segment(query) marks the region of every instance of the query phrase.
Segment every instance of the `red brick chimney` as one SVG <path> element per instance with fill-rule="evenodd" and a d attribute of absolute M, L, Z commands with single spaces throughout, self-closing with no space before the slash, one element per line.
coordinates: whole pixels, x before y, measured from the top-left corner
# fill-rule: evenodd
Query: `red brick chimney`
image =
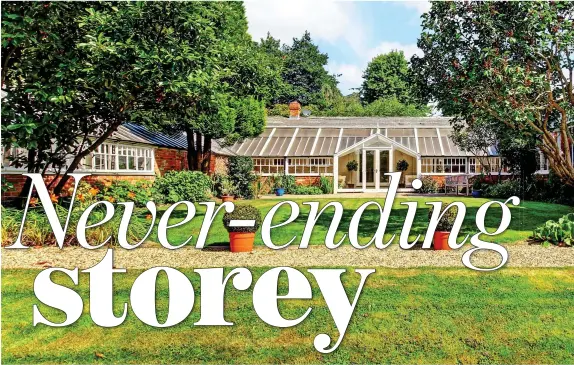
<path fill-rule="evenodd" d="M 299 119 L 301 110 L 301 104 L 297 101 L 293 101 L 289 103 L 289 118 L 292 119 Z"/>

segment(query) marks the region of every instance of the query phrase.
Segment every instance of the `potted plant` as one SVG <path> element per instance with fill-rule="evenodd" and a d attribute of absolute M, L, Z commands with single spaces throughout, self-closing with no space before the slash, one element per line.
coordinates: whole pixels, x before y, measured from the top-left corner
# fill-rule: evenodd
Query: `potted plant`
<path fill-rule="evenodd" d="M 235 207 L 233 212 L 224 214 L 223 223 L 229 233 L 230 247 L 231 252 L 252 252 L 255 237 L 255 233 L 260 227 L 262 220 L 261 213 L 256 207 L 249 205 L 240 205 Z M 232 226 L 230 222 L 239 220 L 242 221 L 251 220 L 256 223 L 252 226 Z"/>
<path fill-rule="evenodd" d="M 279 174 L 277 174 L 273 176 L 273 185 L 276 196 L 283 196 L 285 192 L 285 189 L 283 183 L 283 176 Z"/>
<path fill-rule="evenodd" d="M 479 198 L 481 196 L 482 190 L 481 191 L 483 179 L 484 176 L 481 172 L 481 175 L 475 178 L 475 179 L 472 186 L 472 191 L 471 195 L 475 198 Z"/>
<path fill-rule="evenodd" d="M 233 183 L 229 177 L 225 176 L 223 176 L 220 182 L 221 196 L 222 201 L 224 202 L 233 201 L 235 197 L 235 187 Z"/>
<path fill-rule="evenodd" d="M 451 249 L 448 243 L 448 239 L 451 231 L 454 225 L 455 220 L 457 215 L 458 209 L 457 207 L 453 207 L 446 211 L 438 223 L 433 236 L 433 248 L 436 250 L 449 250 Z M 429 211 L 428 216 L 429 222 L 433 214 L 434 206 L 432 206 Z M 441 213 L 443 212 L 445 207 L 450 204 L 442 201 L 442 209 Z"/>
<path fill-rule="evenodd" d="M 406 171 L 408 169 L 409 165 L 407 161 L 403 159 L 401 160 L 399 160 L 396 165 L 396 171 L 401 172 L 401 179 L 403 186 L 404 184 L 404 178 L 405 180 L 404 171 Z"/>
<path fill-rule="evenodd" d="M 350 160 L 346 165 L 347 170 L 351 173 L 351 180 L 354 181 L 356 181 L 352 178 L 354 177 L 354 173 L 353 172 L 358 170 L 358 162 L 355 160 Z M 347 186 L 350 188 L 354 188 L 354 183 L 347 183 Z"/>

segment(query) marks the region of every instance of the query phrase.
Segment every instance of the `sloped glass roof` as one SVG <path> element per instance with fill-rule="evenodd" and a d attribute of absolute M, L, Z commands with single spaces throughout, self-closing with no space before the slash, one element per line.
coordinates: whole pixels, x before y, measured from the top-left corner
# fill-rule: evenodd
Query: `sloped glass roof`
<path fill-rule="evenodd" d="M 270 120 L 265 132 L 258 137 L 240 142 L 226 149 L 233 154 L 257 157 L 280 157 L 293 156 L 302 157 L 331 156 L 364 140 L 374 134 L 379 134 L 392 140 L 410 150 L 415 151 L 422 156 L 469 156 L 473 154 L 460 150 L 451 139 L 452 130 L 446 118 L 348 118 L 307 118 L 303 120 L 294 120 L 286 118 L 279 119 L 275 118 Z M 497 151 L 492 149 L 493 155 Z"/>

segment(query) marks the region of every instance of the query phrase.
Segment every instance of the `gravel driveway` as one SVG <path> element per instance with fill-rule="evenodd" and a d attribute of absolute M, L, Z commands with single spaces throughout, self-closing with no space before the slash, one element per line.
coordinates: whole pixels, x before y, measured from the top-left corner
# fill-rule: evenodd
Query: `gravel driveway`
<path fill-rule="evenodd" d="M 156 247 L 142 247 L 129 251 L 119 248 L 114 250 L 115 266 L 119 268 L 131 268 L 142 269 L 158 266 L 201 268 L 199 267 L 229 267 L 286 266 L 299 267 L 322 266 L 384 267 L 397 268 L 420 267 L 462 267 L 461 258 L 467 248 L 454 251 L 412 250 L 402 250 L 395 244 L 381 251 L 373 247 L 362 250 L 355 249 L 350 246 L 344 246 L 331 251 L 323 246 L 316 246 L 306 249 L 290 248 L 276 251 L 263 247 L 258 247 L 251 253 L 231 253 L 227 251 L 210 251 L 187 248 L 172 250 Z M 2 268 L 42 268 L 49 267 L 88 268 L 99 262 L 105 254 L 105 249 L 91 250 L 75 247 L 68 247 L 62 250 L 54 247 L 44 247 L 22 250 L 2 249 Z M 509 259 L 507 266 L 516 267 L 557 267 L 574 266 L 574 248 L 546 247 L 535 245 L 508 245 Z M 498 265 L 500 258 L 498 254 L 490 252 L 481 252 L 473 254 L 473 265 L 481 267 L 493 267 Z"/>

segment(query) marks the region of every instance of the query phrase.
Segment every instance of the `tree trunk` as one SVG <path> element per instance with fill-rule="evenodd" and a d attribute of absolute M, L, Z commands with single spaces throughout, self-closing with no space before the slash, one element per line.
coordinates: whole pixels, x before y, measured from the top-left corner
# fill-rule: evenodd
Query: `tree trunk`
<path fill-rule="evenodd" d="M 197 158 L 195 162 L 196 162 L 194 168 L 195 171 L 201 171 L 203 160 L 203 144 L 202 135 L 199 131 L 195 133 L 196 142 Z"/>
<path fill-rule="evenodd" d="M 186 127 L 186 135 L 188 148 L 187 149 L 187 156 L 188 170 L 195 170 L 196 163 L 197 159 L 197 152 L 195 144 L 195 135 L 194 131 L 190 128 Z"/>
<path fill-rule="evenodd" d="M 28 194 L 31 187 L 32 181 L 29 177 L 26 177 L 25 183 L 18 196 L 17 201 L 18 199 L 17 205 L 21 208 L 23 208 Z M 36 163 L 37 149 L 29 149 L 28 152 L 28 156 L 27 158 L 28 162 L 27 173 L 36 173 Z"/>
<path fill-rule="evenodd" d="M 104 142 L 108 139 L 111 135 L 121 124 L 121 122 L 116 122 L 103 134 L 94 141 L 94 143 L 86 149 L 75 156 L 73 160 L 66 170 L 64 174 L 58 183 L 54 190 L 54 194 L 59 195 L 66 184 L 70 177 L 69 174 L 74 172 L 84 158 L 94 151 Z"/>
<path fill-rule="evenodd" d="M 203 157 L 202 162 L 201 171 L 207 174 L 209 174 L 211 155 L 212 141 L 211 137 L 204 136 L 203 150 L 202 157 Z"/>

